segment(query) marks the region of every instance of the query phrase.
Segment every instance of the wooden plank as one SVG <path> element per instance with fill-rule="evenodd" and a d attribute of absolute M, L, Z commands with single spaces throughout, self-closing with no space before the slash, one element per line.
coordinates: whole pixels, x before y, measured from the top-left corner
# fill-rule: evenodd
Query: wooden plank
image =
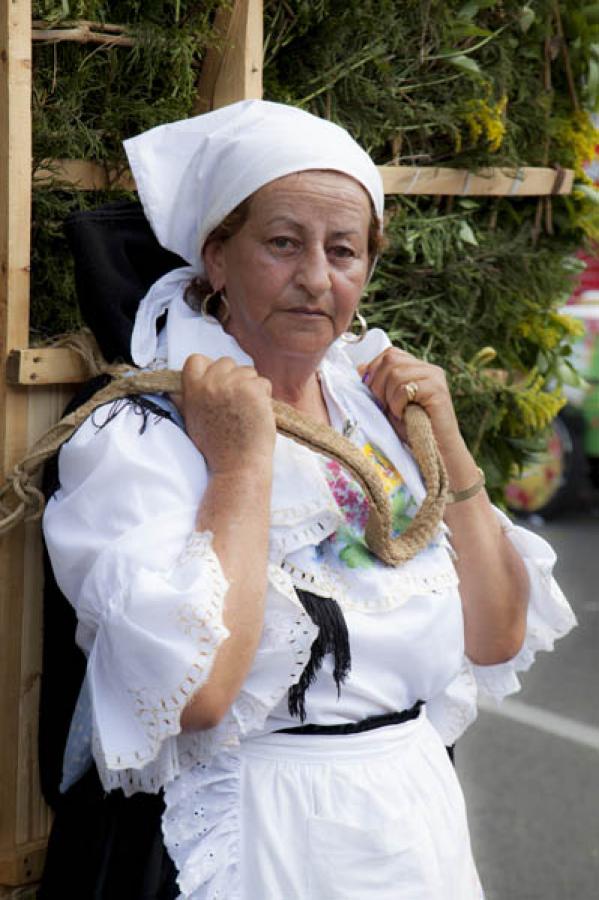
<path fill-rule="evenodd" d="M 237 0 L 232 8 L 222 8 L 217 15 L 215 28 L 219 37 L 220 48 L 210 48 L 204 60 L 198 85 L 198 96 L 194 111 L 195 115 L 245 99 L 262 99 L 263 41 L 263 0 Z"/>
<path fill-rule="evenodd" d="M 23 885 L 40 880 L 46 851 L 46 840 L 41 840 L 31 845 L 25 850 L 19 850 L 9 856 L 0 857 L 0 884 L 13 886 Z"/>
<path fill-rule="evenodd" d="M 552 195 L 563 195 L 571 193 L 574 180 L 574 170 L 540 167 L 522 167 L 513 171 L 495 168 L 473 173 L 466 170 L 437 167 L 393 166 L 379 166 L 386 194 L 466 196 L 500 196 L 515 197 Z M 119 188 L 134 191 L 135 185 L 132 175 L 127 168 L 106 168 L 100 164 L 81 160 L 60 159 L 49 161 L 34 173 L 34 186 L 39 187 L 60 187 L 66 184 L 81 190 L 103 190 Z"/>
<path fill-rule="evenodd" d="M 107 190 L 119 188 L 125 190 L 135 191 L 134 179 L 127 167 L 117 168 L 103 166 L 98 163 L 82 160 L 57 159 L 48 161 L 34 172 L 33 180 L 35 187 L 61 188 L 66 185 L 81 190 Z"/>
<path fill-rule="evenodd" d="M 27 0 L 5 0 L 0 7 L 0 484 L 5 473 L 23 455 L 29 440 L 27 392 L 8 383 L 4 373 L 8 347 L 27 346 L 28 336 L 31 176 L 31 123 L 30 108 L 31 86 L 31 3 Z M 21 700 L 27 695 L 32 698 L 31 675 L 39 661 L 40 634 L 37 613 L 26 609 L 25 582 L 25 529 L 18 529 L 0 540 L 0 791 L 0 883 L 15 885 L 38 877 L 37 856 L 47 832 L 47 813 L 41 800 L 34 756 L 34 731 L 30 726 L 30 701 L 25 701 L 26 715 L 21 714 Z M 27 629 L 35 620 L 38 633 L 28 634 Z M 22 759 L 20 752 L 28 745 L 30 749 Z"/>
<path fill-rule="evenodd" d="M 380 166 L 379 170 L 383 179 L 385 194 L 471 196 L 497 196 L 516 197 L 571 193 L 574 179 L 574 171 L 569 169 L 556 169 L 541 167 L 522 167 L 515 170 L 492 168 L 473 173 L 464 170 L 441 167 L 397 166 Z"/>
<path fill-rule="evenodd" d="M 40 522 L 26 525 L 23 590 L 24 606 L 21 646 L 21 688 L 19 714 L 18 777 L 16 830 L 17 860 L 19 867 L 16 871 L 18 879 L 12 883 L 19 884 L 39 879 L 45 851 L 45 838 L 50 829 L 51 813 L 41 796 L 38 769 L 38 718 L 42 654 L 42 606 L 43 596 L 42 541 Z M 73 393 L 72 386 L 44 387 L 29 395 L 27 446 L 32 446 L 60 417 Z M 31 843 L 31 835 L 40 837 L 37 843 Z"/>
<path fill-rule="evenodd" d="M 105 25 L 101 23 L 84 20 L 80 20 L 62 23 L 61 27 L 49 28 L 46 22 L 34 19 L 31 37 L 32 41 L 39 41 L 47 43 L 74 42 L 85 44 L 90 43 L 100 45 L 132 47 L 137 41 L 126 34 L 126 26 L 116 25 Z"/>
<path fill-rule="evenodd" d="M 22 350 L 13 350 L 9 355 L 7 363 L 7 379 L 11 384 L 18 385 L 76 384 L 85 381 L 89 376 L 88 370 L 81 356 L 70 348 L 33 348 Z"/>

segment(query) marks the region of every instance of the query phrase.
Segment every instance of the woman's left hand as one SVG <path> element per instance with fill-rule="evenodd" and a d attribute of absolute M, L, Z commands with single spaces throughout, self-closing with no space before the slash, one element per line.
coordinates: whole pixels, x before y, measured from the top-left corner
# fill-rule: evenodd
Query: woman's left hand
<path fill-rule="evenodd" d="M 424 408 L 429 416 L 441 455 L 445 458 L 464 446 L 444 371 L 441 367 L 425 362 L 398 348 L 388 348 L 368 363 L 358 368 L 364 382 L 378 401 L 401 438 L 405 440 L 403 417 L 406 405 L 410 402 L 416 402 Z"/>
<path fill-rule="evenodd" d="M 504 534 L 484 491 L 478 491 L 467 500 L 448 504 L 444 517 L 450 529 L 464 612 L 465 648 L 470 660 L 481 665 L 501 663 L 513 657 L 521 647 L 525 632 L 528 585 L 528 576 L 521 558 Z M 400 438 L 404 439 L 403 414 L 408 401 L 418 402 L 429 415 L 437 443 L 448 473 L 450 490 L 459 492 L 473 485 L 480 474 L 460 432 L 443 369 L 420 360 L 408 353 L 395 348 L 389 348 L 358 370 L 375 397 L 383 407 Z"/>

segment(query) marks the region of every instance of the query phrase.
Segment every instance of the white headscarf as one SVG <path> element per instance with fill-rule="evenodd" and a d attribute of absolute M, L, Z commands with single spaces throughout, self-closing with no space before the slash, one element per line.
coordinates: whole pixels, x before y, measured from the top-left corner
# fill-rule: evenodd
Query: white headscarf
<path fill-rule="evenodd" d="M 184 258 L 190 266 L 173 270 L 156 282 L 141 302 L 135 320 L 131 346 L 133 361 L 143 367 L 154 361 L 157 348 L 156 321 L 175 299 L 181 298 L 191 278 L 204 273 L 201 251 L 207 237 L 241 202 L 267 183 L 294 172 L 316 169 L 335 170 L 355 178 L 368 192 L 381 223 L 384 203 L 383 185 L 378 170 L 368 155 L 343 128 L 294 107 L 258 100 L 247 100 L 192 118 L 156 127 L 123 143 L 145 213 L 160 244 Z"/>

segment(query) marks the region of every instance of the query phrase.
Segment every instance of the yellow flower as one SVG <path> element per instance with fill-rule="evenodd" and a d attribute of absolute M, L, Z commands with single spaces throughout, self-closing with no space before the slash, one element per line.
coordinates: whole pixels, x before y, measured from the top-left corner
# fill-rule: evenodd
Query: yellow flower
<path fill-rule="evenodd" d="M 516 327 L 515 331 L 517 335 L 538 345 L 539 349 L 550 350 L 556 348 L 566 337 L 580 337 L 584 332 L 584 326 L 578 321 L 567 315 L 561 314 L 551 310 L 547 315 L 532 314 L 529 318 L 521 320 Z"/>
<path fill-rule="evenodd" d="M 515 437 L 528 437 L 546 428 L 565 404 L 566 400 L 559 387 L 552 391 L 546 391 L 544 378 L 536 373 L 532 373 L 526 380 L 513 388 L 512 393 L 515 408 L 510 414 L 507 419 L 508 432 Z"/>
<path fill-rule="evenodd" d="M 571 164 L 575 169 L 576 179 L 590 185 L 593 181 L 588 177 L 583 167 L 594 157 L 596 147 L 599 142 L 599 130 L 595 126 L 589 114 L 583 110 L 577 110 L 569 118 L 557 120 L 554 129 L 554 139 L 562 148 L 568 150 L 571 155 Z"/>
<path fill-rule="evenodd" d="M 482 141 L 487 142 L 490 152 L 496 152 L 500 149 L 506 131 L 505 118 L 505 113 L 507 105 L 507 96 L 503 95 L 498 102 L 494 104 L 480 99 L 473 99 L 467 102 L 464 120 L 468 127 L 471 141 L 474 146 Z"/>
<path fill-rule="evenodd" d="M 582 337 L 585 333 L 585 327 L 582 321 L 566 314 L 554 312 L 550 312 L 549 315 L 550 320 L 562 329 L 564 334 L 575 338 Z"/>

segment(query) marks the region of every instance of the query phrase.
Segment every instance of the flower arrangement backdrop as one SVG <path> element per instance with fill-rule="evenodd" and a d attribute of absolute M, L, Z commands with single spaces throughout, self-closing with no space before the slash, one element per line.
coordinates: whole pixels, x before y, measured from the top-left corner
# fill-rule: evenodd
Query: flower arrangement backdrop
<path fill-rule="evenodd" d="M 568 359 L 578 325 L 560 312 L 581 270 L 574 251 L 599 237 L 599 200 L 583 168 L 599 140 L 590 115 L 599 108 L 599 4 L 545 0 L 525 4 L 508 0 L 403 0 L 265 0 L 264 98 L 295 104 L 345 125 L 380 164 L 453 167 L 475 171 L 495 166 L 513 172 L 521 165 L 575 168 L 575 188 L 570 196 L 488 198 L 404 196 L 389 197 L 386 229 L 388 244 L 363 304 L 368 323 L 386 328 L 397 344 L 447 368 L 464 435 L 485 471 L 494 496 L 541 442 L 547 426 L 563 404 L 562 385 L 577 379 Z M 34 56 L 34 167 L 56 158 L 86 159 L 118 167 L 124 164 L 120 140 L 156 124 L 192 114 L 202 57 L 215 40 L 212 25 L 217 0 L 122 0 L 118 2 L 36 0 L 33 17 L 55 26 L 80 19 L 119 24 L 136 40 L 133 47 L 35 43 Z M 32 339 L 37 340 L 80 326 L 71 262 L 61 227 L 67 212 L 115 200 L 115 193 L 84 192 L 54 184 L 53 189 L 37 187 L 34 198 L 32 278 Z"/>

